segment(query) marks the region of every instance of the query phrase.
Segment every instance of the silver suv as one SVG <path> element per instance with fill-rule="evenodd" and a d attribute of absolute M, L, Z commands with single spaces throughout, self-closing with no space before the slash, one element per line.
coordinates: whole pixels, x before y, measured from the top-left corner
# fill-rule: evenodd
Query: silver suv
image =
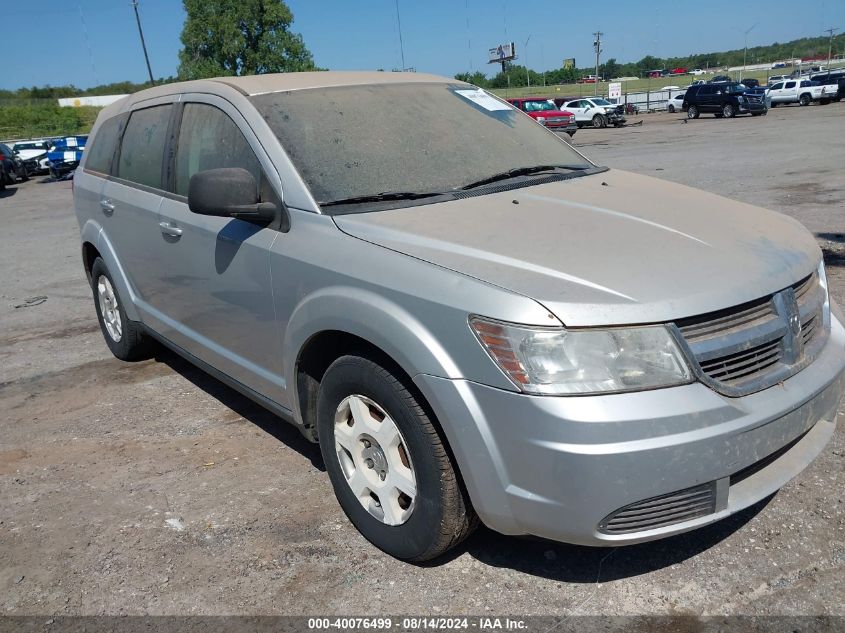
<path fill-rule="evenodd" d="M 398 558 L 419 561 L 436 557 L 464 539 L 480 521 L 503 534 L 530 534 L 572 543 L 615 546 L 660 538 L 714 522 L 771 494 L 810 463 L 831 437 L 845 380 L 845 320 L 830 300 L 821 255 L 812 235 L 788 217 L 667 182 L 596 166 L 561 139 L 510 105 L 468 84 L 424 74 L 322 72 L 215 79 L 155 87 L 126 98 L 101 112 L 75 181 L 75 205 L 81 231 L 83 259 L 107 345 L 120 360 L 142 359 L 160 342 L 291 422 L 320 447 L 339 502 L 352 523 L 378 547 Z"/>

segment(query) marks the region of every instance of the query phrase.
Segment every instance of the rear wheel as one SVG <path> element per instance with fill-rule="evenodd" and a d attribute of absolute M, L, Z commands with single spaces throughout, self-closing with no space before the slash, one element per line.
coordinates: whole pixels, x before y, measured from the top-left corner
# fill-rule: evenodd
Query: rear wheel
<path fill-rule="evenodd" d="M 799 104 L 802 106 L 808 106 L 811 102 L 811 97 L 810 95 L 805 93 L 800 96 L 799 100 Z"/>
<path fill-rule="evenodd" d="M 722 113 L 724 117 L 729 118 L 733 118 L 735 115 L 735 110 L 733 104 L 725 104 L 722 109 Z"/>
<path fill-rule="evenodd" d="M 353 525 L 375 546 L 396 558 L 414 561 L 424 561 L 441 555 L 468 536 L 477 524 L 477 519 L 461 486 L 442 439 L 426 410 L 402 380 L 389 369 L 367 358 L 348 355 L 337 359 L 326 372 L 321 382 L 317 411 L 321 452 L 338 501 Z"/>
<path fill-rule="evenodd" d="M 668 106 L 668 110 L 669 112 L 674 114 L 676 110 L 673 104 L 671 104 Z"/>
<path fill-rule="evenodd" d="M 91 283 L 98 318 L 104 338 L 111 352 L 119 359 L 127 361 L 141 360 L 150 357 L 155 348 L 154 343 L 143 331 L 140 323 L 128 319 L 121 299 L 110 274 L 103 260 L 98 257 L 94 262 L 91 271 Z"/>
<path fill-rule="evenodd" d="M 690 119 L 695 119 L 699 118 L 700 114 L 699 110 L 698 110 L 697 106 L 693 105 L 690 105 L 687 112 L 687 117 Z"/>

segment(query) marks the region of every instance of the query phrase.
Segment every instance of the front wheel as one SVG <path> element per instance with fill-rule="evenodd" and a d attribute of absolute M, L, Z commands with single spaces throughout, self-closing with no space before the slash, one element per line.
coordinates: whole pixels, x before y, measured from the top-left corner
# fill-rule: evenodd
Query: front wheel
<path fill-rule="evenodd" d="M 811 99 L 810 95 L 805 93 L 800 96 L 799 100 L 799 104 L 802 106 L 807 106 L 811 103 Z"/>
<path fill-rule="evenodd" d="M 697 106 L 692 105 L 688 107 L 687 115 L 688 119 L 695 119 L 699 118 L 700 114 L 698 109 Z"/>
<path fill-rule="evenodd" d="M 606 127 L 606 122 L 605 117 L 600 114 L 595 114 L 592 121 L 593 128 L 597 129 Z"/>
<path fill-rule="evenodd" d="M 724 117 L 729 118 L 733 118 L 735 115 L 735 110 L 733 104 L 725 104 L 722 109 L 722 113 Z"/>
<path fill-rule="evenodd" d="M 325 465 L 340 505 L 354 526 L 375 546 L 396 558 L 413 561 L 425 561 L 441 555 L 467 537 L 477 525 L 477 518 L 461 486 L 443 440 L 424 406 L 395 372 L 368 358 L 348 355 L 337 359 L 327 370 L 321 382 L 317 411 L 320 446 Z"/>
<path fill-rule="evenodd" d="M 674 114 L 676 110 L 675 109 L 674 105 L 670 104 L 668 107 L 668 112 Z"/>

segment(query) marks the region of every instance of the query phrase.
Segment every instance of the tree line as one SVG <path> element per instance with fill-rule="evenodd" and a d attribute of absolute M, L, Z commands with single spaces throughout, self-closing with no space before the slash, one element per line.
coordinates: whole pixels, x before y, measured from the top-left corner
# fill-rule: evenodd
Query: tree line
<path fill-rule="evenodd" d="M 832 39 L 825 37 L 802 38 L 783 43 L 775 43 L 764 46 L 749 47 L 746 56 L 744 49 L 696 54 L 678 57 L 663 58 L 647 55 L 637 62 L 620 63 L 614 58 L 609 58 L 599 66 L 599 75 L 605 78 L 624 77 L 644 77 L 648 71 L 681 67 L 689 68 L 722 68 L 742 65 L 744 57 L 748 65 L 800 58 L 827 57 L 829 43 L 832 44 L 832 55 L 845 55 L 845 34 L 839 34 Z M 457 73 L 454 78 L 485 88 L 502 88 L 526 86 L 529 80 L 531 85 L 551 84 L 572 83 L 581 77 L 595 73 L 595 66 L 568 69 L 556 68 L 538 72 L 517 64 L 510 64 L 506 73 L 500 71 L 490 77 L 479 71 Z"/>

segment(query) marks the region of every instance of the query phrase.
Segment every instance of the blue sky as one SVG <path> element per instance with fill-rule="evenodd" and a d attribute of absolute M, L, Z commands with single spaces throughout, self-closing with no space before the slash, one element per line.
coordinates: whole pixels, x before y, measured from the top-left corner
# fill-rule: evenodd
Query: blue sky
<path fill-rule="evenodd" d="M 480 70 L 489 74 L 494 67 L 486 65 L 486 50 L 500 42 L 516 41 L 520 62 L 539 70 L 560 66 L 562 58 L 575 57 L 580 67 L 592 62 L 592 31 L 604 31 L 604 58 L 614 57 L 620 62 L 637 60 L 647 54 L 663 57 L 743 47 L 745 30 L 756 24 L 748 36 L 749 46 L 818 35 L 827 27 L 845 28 L 845 2 L 841 0 L 808 0 L 799 4 L 785 0 L 683 2 L 655 0 L 651 4 L 605 0 L 599 3 L 568 0 L 558 2 L 518 0 L 399 0 L 406 67 L 450 76 L 465 70 Z M 37 0 L 33 2 L 3 1 L 4 58 L 15 60 L 0 73 L 0 88 L 69 83 L 82 87 L 123 80 L 142 81 L 147 77 L 130 0 Z M 401 67 L 395 0 L 292 0 L 287 3 L 295 14 L 294 30 L 301 33 L 319 65 L 333 69 L 389 69 Z M 138 0 L 155 77 L 176 74 L 184 13 L 181 0 Z"/>

